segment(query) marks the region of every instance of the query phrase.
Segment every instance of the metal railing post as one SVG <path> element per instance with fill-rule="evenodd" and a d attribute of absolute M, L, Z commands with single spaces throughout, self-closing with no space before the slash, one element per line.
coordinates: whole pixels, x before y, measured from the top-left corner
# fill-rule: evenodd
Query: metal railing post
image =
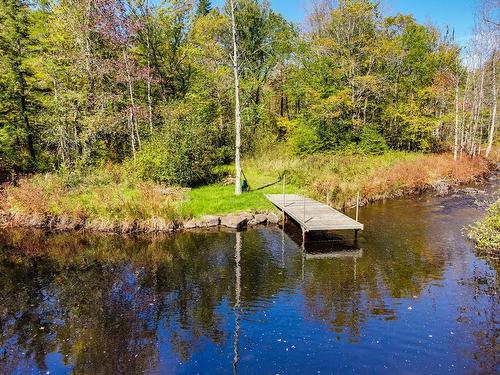
<path fill-rule="evenodd" d="M 305 212 L 306 212 L 305 208 L 305 204 L 306 198 L 304 194 L 303 199 L 303 220 L 305 225 L 305 219 L 306 215 Z"/>

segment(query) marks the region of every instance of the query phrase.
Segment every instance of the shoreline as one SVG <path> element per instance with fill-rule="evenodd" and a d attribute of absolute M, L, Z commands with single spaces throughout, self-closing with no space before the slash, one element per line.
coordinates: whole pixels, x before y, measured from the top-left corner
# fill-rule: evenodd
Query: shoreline
<path fill-rule="evenodd" d="M 55 233 L 79 231 L 127 235 L 129 234 L 168 233 L 173 234 L 184 231 L 205 230 L 217 228 L 226 228 L 236 230 L 266 225 L 272 226 L 281 224 L 282 218 L 277 209 L 276 210 L 251 212 L 232 213 L 220 215 L 205 215 L 198 219 L 178 220 L 170 222 L 158 217 L 145 220 L 138 220 L 118 222 L 113 222 L 103 219 L 77 218 L 66 215 L 38 214 L 34 215 L 5 211 L 0 211 L 0 228 L 4 229 L 23 228 L 39 229 Z M 470 181 L 463 183 L 455 181 L 438 180 L 431 184 L 426 184 L 413 188 L 403 188 L 388 194 L 381 193 L 370 197 L 361 199 L 360 206 L 365 206 L 379 201 L 416 196 L 431 192 L 443 196 L 456 192 L 458 187 L 463 186 L 486 183 L 489 176 L 494 175 L 499 166 L 493 165 L 485 175 L 476 176 Z M 341 207 L 331 206 L 345 213 L 346 209 L 352 208 L 353 202 L 348 200 L 339 206 Z"/>

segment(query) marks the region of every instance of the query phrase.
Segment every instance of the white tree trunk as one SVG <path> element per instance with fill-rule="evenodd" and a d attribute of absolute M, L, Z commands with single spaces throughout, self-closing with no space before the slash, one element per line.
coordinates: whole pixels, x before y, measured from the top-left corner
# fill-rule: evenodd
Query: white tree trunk
<path fill-rule="evenodd" d="M 125 45 L 123 48 L 123 54 L 126 70 L 128 87 L 129 89 L 129 93 L 131 108 L 131 118 L 133 129 L 135 132 L 138 147 L 141 148 L 141 142 L 138 130 L 136 115 L 135 103 L 134 99 L 133 90 L 132 80 L 129 65 L 128 54 Z"/>
<path fill-rule="evenodd" d="M 233 47 L 233 66 L 235 90 L 235 165 L 236 171 L 235 192 L 236 196 L 241 194 L 241 170 L 240 159 L 241 137 L 241 126 L 240 103 L 239 91 L 238 52 L 237 44 L 236 25 L 234 0 L 230 0 Z"/>
<path fill-rule="evenodd" d="M 454 160 L 458 160 L 459 136 L 459 76 L 457 71 L 455 79 L 455 120 L 454 141 Z"/>
<path fill-rule="evenodd" d="M 153 123 L 152 104 L 151 85 L 152 87 L 151 81 L 152 81 L 150 65 L 151 65 L 150 58 L 150 47 L 149 32 L 149 28 L 146 29 L 147 55 L 147 89 L 148 111 L 148 116 L 150 132 L 152 135 L 153 131 Z M 149 26 L 149 5 L 147 0 L 146 2 L 146 17 Z"/>
<path fill-rule="evenodd" d="M 474 157 L 476 156 L 476 151 L 482 141 L 481 139 L 477 139 L 477 133 L 479 126 L 481 114 L 482 106 L 484 95 L 484 85 L 485 67 L 483 64 L 481 68 L 480 84 L 478 96 L 477 109 L 475 115 L 473 131 L 472 135 L 471 156 Z M 476 139 L 477 141 L 477 147 L 476 144 Z"/>
<path fill-rule="evenodd" d="M 467 97 L 470 79 L 470 74 L 468 71 L 467 73 L 466 81 L 464 91 L 462 98 L 462 118 L 461 125 L 460 146 L 460 159 L 463 155 L 464 149 L 465 149 L 466 141 L 466 131 L 465 133 L 467 116 L 466 107 Z"/>
<path fill-rule="evenodd" d="M 128 122 L 129 129 L 130 131 L 131 145 L 134 163 L 136 160 L 136 152 L 135 141 L 134 130 L 133 119 L 132 121 L 133 115 L 131 110 L 129 111 Z"/>
<path fill-rule="evenodd" d="M 493 59 L 492 68 L 492 102 L 493 100 L 492 107 L 492 116 L 488 136 L 488 143 L 485 156 L 488 157 L 491 152 L 494 138 L 496 117 L 497 107 L 497 101 L 496 78 L 496 51 L 494 51 L 492 61 Z"/>

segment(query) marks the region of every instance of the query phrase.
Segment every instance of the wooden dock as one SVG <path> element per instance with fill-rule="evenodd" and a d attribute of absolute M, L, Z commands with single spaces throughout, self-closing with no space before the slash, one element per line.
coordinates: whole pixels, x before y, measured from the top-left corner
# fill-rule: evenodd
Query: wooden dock
<path fill-rule="evenodd" d="M 309 198 L 300 195 L 290 194 L 272 194 L 265 197 L 300 225 L 304 234 L 308 232 L 319 231 L 348 230 L 354 230 L 357 235 L 358 230 L 363 230 L 363 224 L 336 210 L 329 206 Z"/>

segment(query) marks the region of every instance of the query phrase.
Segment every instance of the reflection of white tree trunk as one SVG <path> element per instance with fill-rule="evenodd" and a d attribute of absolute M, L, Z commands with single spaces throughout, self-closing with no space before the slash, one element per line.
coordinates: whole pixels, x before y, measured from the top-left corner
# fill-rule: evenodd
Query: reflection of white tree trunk
<path fill-rule="evenodd" d="M 302 280 L 304 280 L 305 272 L 305 253 L 306 252 L 302 251 L 302 257 L 301 255 L 302 261 L 302 268 L 301 266 L 302 270 L 301 270 L 302 272 Z"/>
<path fill-rule="evenodd" d="M 354 281 L 356 281 L 357 277 L 357 259 L 356 257 L 352 258 L 354 259 Z"/>
<path fill-rule="evenodd" d="M 235 254 L 235 303 L 234 307 L 235 313 L 235 322 L 234 345 L 233 370 L 234 375 L 238 373 L 239 349 L 239 337 L 240 323 L 239 325 L 240 317 L 240 307 L 241 285 L 241 269 L 240 265 L 241 249 L 241 233 L 237 231 L 236 235 Z"/>
<path fill-rule="evenodd" d="M 284 227 L 283 225 L 282 232 L 282 236 L 281 240 L 282 252 L 281 256 L 282 264 L 282 268 L 285 268 L 285 238 Z"/>

